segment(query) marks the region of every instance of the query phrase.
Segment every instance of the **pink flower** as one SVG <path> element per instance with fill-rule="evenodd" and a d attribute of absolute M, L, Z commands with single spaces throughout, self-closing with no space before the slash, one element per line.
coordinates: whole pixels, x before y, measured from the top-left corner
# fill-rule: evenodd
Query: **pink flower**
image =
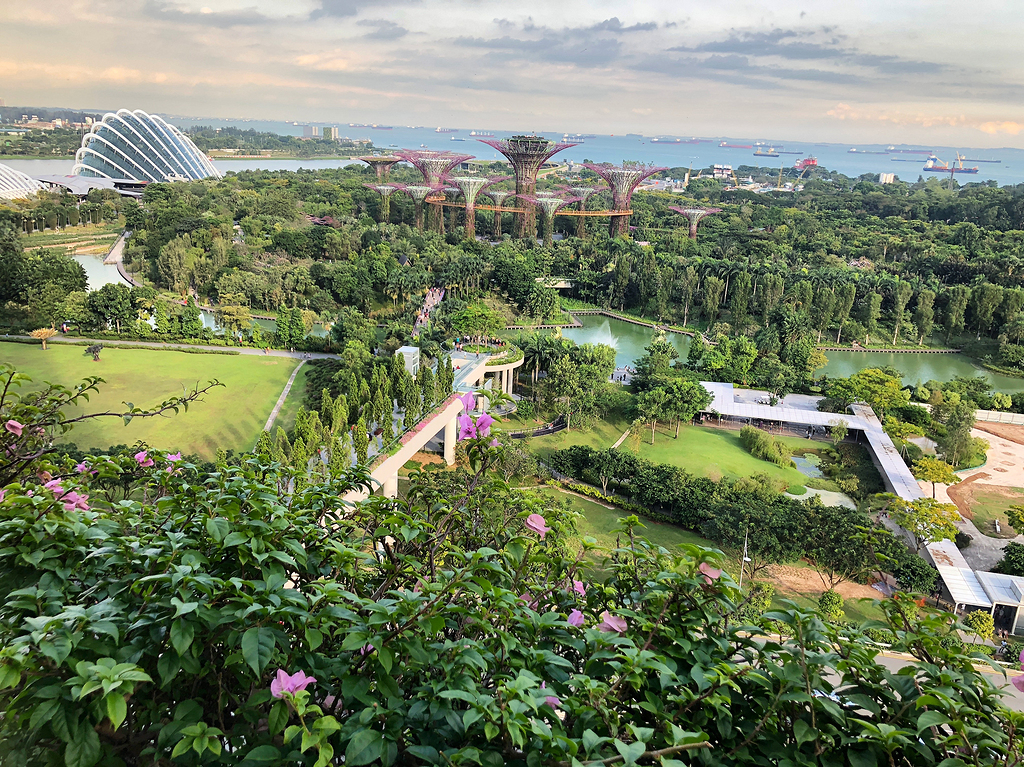
<path fill-rule="evenodd" d="M 535 610 L 538 606 L 538 601 L 533 599 L 532 595 L 528 592 L 524 592 L 524 593 L 518 596 L 518 599 L 526 603 L 529 608 Z"/>
<path fill-rule="evenodd" d="M 64 505 L 65 511 L 70 512 L 77 508 L 86 511 L 90 510 L 87 503 L 88 495 L 81 495 L 74 491 L 70 491 L 60 498 Z"/>
<path fill-rule="evenodd" d="M 89 471 L 89 466 L 84 461 L 76 465 L 75 470 L 78 473 L 85 473 Z"/>
<path fill-rule="evenodd" d="M 311 684 L 315 684 L 317 680 L 310 676 L 306 676 L 302 670 L 293 675 L 288 674 L 282 669 L 278 669 L 275 679 L 271 683 L 271 692 L 273 697 L 278 698 L 282 698 L 285 693 L 293 694 L 304 689 Z"/>
<path fill-rule="evenodd" d="M 545 536 L 550 530 L 550 528 L 546 526 L 546 521 L 542 515 L 538 514 L 532 514 L 527 517 L 526 524 L 527 529 L 538 534 L 543 541 Z"/>
<path fill-rule="evenodd" d="M 487 413 L 483 413 L 476 419 L 476 429 L 481 437 L 485 437 L 489 435 L 490 427 L 494 423 L 494 419 Z"/>
<path fill-rule="evenodd" d="M 713 568 L 706 563 L 702 562 L 697 569 L 702 573 L 707 584 L 711 584 L 721 576 L 723 570 Z"/>
<path fill-rule="evenodd" d="M 372 644 L 365 644 L 360 650 L 360 655 L 364 656 L 374 651 L 374 648 Z"/>
<path fill-rule="evenodd" d="M 1022 650 L 1019 657 L 1019 660 L 1021 664 L 1022 670 L 1024 670 L 1024 650 Z"/>
<path fill-rule="evenodd" d="M 4 499 L 6 493 L 6 489 L 0 489 L 0 501 L 1 503 Z"/>
<path fill-rule="evenodd" d="M 154 461 L 148 457 L 147 451 L 141 451 L 134 456 L 140 467 L 150 467 L 154 466 Z"/>
<path fill-rule="evenodd" d="M 37 471 L 37 476 L 40 480 L 44 482 L 48 482 L 52 479 L 52 475 L 47 471 Z"/>
<path fill-rule="evenodd" d="M 584 585 L 582 581 L 576 580 L 572 580 L 572 586 L 573 590 L 580 596 L 586 596 L 586 590 Z"/>
<path fill-rule="evenodd" d="M 63 491 L 63 488 L 60 480 L 52 480 L 45 483 L 44 487 L 49 490 L 55 493 Z"/>
<path fill-rule="evenodd" d="M 469 415 L 463 414 L 458 417 L 459 430 L 458 439 L 460 441 L 469 438 L 475 438 L 477 435 L 477 430 L 472 418 Z"/>
<path fill-rule="evenodd" d="M 582 612 L 577 609 L 573 609 L 570 613 L 567 619 L 569 624 L 575 627 L 581 627 L 584 623 L 584 616 Z"/>
<path fill-rule="evenodd" d="M 1024 674 L 1021 674 L 1011 677 L 1011 682 L 1016 689 L 1024 693 Z"/>
<path fill-rule="evenodd" d="M 601 622 L 597 628 L 604 632 L 623 634 L 627 629 L 627 623 L 625 619 L 621 617 L 613 615 L 607 611 L 601 612 Z"/>
<path fill-rule="evenodd" d="M 475 398 L 472 392 L 467 392 L 457 398 L 463 403 L 464 411 L 470 411 L 474 409 L 475 405 Z"/>
<path fill-rule="evenodd" d="M 182 460 L 182 455 L 180 451 L 174 454 L 169 454 L 166 459 L 171 462 L 176 462 Z"/>
<path fill-rule="evenodd" d="M 545 703 L 553 708 L 561 708 L 561 701 L 557 696 L 549 695 L 545 697 Z M 541 688 L 542 690 L 546 689 L 546 683 L 542 681 Z"/>
<path fill-rule="evenodd" d="M 498 447 L 500 443 L 499 442 L 497 438 L 492 438 L 492 439 L 489 443 L 490 448 L 491 447 Z"/>
<path fill-rule="evenodd" d="M 19 437 L 22 436 L 24 425 L 12 419 L 11 419 L 6 422 L 5 427 L 7 431 Z"/>

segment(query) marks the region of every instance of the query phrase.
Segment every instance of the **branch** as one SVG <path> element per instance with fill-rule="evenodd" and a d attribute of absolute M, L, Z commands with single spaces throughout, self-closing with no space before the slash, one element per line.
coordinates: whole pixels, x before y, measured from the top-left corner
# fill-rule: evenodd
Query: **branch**
<path fill-rule="evenodd" d="M 57 424 L 62 426 L 79 422 L 89 419 L 103 417 L 116 417 L 124 419 L 140 418 L 162 416 L 169 411 L 173 410 L 176 415 L 182 406 L 187 412 L 189 403 L 203 401 L 201 397 L 213 388 L 226 385 L 214 379 L 201 389 L 197 385 L 195 389 L 181 397 L 177 397 L 166 401 L 154 410 L 148 411 L 133 407 L 127 412 L 123 413 L 110 411 L 83 415 L 75 418 L 62 420 Z M 129 405 L 132 403 L 123 403 Z"/>
<path fill-rule="evenodd" d="M 694 750 L 702 748 L 710 748 L 712 744 L 707 741 L 677 745 L 658 750 L 646 751 L 637 758 L 637 761 L 644 760 L 654 761 L 661 757 L 670 755 L 684 751 Z M 598 765 L 611 765 L 624 760 L 623 755 L 616 755 L 603 760 L 599 760 L 583 763 L 585 767 L 595 767 Z M 570 762 L 566 761 L 555 762 L 555 767 L 570 767 Z"/>

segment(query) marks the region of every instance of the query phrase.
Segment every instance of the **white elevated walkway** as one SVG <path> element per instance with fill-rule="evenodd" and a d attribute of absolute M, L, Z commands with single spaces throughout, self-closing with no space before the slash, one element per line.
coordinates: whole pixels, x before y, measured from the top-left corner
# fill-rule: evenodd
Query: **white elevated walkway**
<path fill-rule="evenodd" d="M 907 500 L 915 500 L 923 496 L 919 485 L 870 407 L 863 405 L 852 405 L 853 415 L 822 412 L 817 410 L 783 406 L 773 406 L 737 400 L 735 387 L 730 383 L 702 382 L 702 386 L 715 397 L 705 412 L 712 410 L 722 415 L 753 420 L 784 422 L 809 426 L 828 427 L 840 418 L 852 429 L 862 431 L 867 439 L 877 467 L 888 490 Z M 743 390 L 744 395 L 759 394 Z"/>

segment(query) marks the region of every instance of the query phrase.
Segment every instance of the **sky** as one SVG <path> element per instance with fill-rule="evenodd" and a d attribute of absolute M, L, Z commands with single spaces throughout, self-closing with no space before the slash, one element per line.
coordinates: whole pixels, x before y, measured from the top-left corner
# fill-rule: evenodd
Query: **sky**
<path fill-rule="evenodd" d="M 808 141 L 1024 147 L 1024 58 L 1019 53 L 1024 24 L 1014 1 L 884 0 L 742 2 L 738 0 L 638 0 L 630 3 L 520 0 L 96 0 L 18 0 L 0 3 L 0 96 L 7 104 L 109 110 L 128 108 L 169 115 L 330 123 L 368 122 L 480 129 L 784 138 Z"/>

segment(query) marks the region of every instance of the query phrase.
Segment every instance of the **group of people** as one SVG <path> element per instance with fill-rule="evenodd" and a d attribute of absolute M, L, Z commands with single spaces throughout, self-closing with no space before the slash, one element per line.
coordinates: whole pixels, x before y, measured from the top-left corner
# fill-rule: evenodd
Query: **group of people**
<path fill-rule="evenodd" d="M 438 305 L 444 297 L 444 288 L 428 288 L 425 298 L 423 306 L 417 313 L 414 324 L 414 328 L 418 329 L 427 323 L 431 313 Z"/>

